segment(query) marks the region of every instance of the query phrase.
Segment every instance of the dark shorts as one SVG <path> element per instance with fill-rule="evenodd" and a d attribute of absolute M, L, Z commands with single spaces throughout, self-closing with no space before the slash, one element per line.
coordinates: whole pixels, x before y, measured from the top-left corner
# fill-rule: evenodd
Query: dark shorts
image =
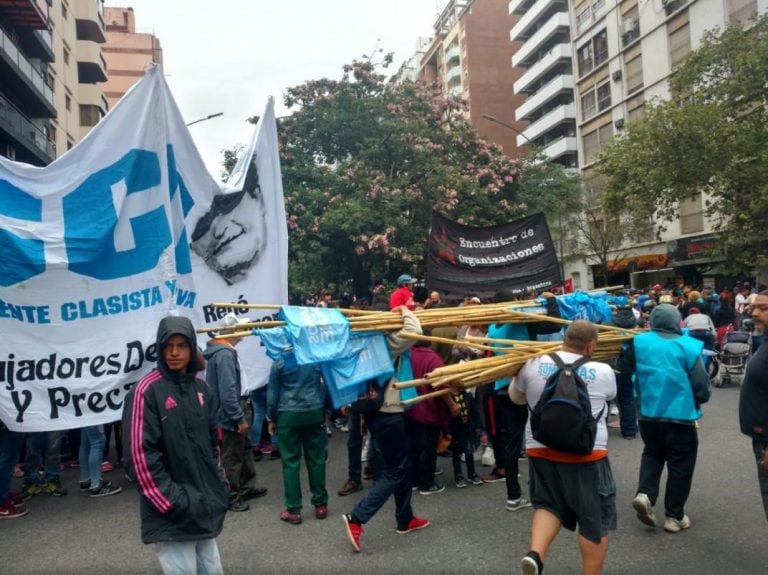
<path fill-rule="evenodd" d="M 595 462 L 583 463 L 559 463 L 536 457 L 529 457 L 530 488 L 531 499 L 534 509 L 544 509 L 558 517 L 565 528 L 575 532 L 577 523 L 580 535 L 596 544 L 612 530 L 617 529 L 617 518 L 615 502 L 616 489 L 608 457 Z"/>

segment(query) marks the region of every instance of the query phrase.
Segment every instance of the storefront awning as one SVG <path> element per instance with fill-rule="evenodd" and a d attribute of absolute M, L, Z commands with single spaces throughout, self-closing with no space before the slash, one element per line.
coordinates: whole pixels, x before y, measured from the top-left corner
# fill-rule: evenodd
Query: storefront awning
<path fill-rule="evenodd" d="M 619 272 L 628 271 L 632 272 L 643 269 L 656 269 L 666 266 L 668 262 L 667 254 L 646 254 L 644 255 L 632 256 L 608 261 L 608 272 Z"/>

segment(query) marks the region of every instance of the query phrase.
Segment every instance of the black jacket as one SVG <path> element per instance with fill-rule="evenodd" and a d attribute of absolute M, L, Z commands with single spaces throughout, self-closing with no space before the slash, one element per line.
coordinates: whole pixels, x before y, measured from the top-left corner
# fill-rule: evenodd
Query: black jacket
<path fill-rule="evenodd" d="M 166 317 L 160 323 L 157 336 L 158 368 L 136 383 L 130 414 L 130 460 L 132 473 L 141 492 L 141 530 L 143 543 L 202 540 L 216 537 L 221 532 L 227 508 L 228 496 L 223 473 L 220 469 L 215 401 L 212 391 L 203 380 L 195 377 L 194 356 L 196 348 L 194 328 L 186 317 Z M 186 373 L 170 372 L 163 358 L 163 349 L 170 336 L 183 335 L 189 342 L 193 357 Z"/>

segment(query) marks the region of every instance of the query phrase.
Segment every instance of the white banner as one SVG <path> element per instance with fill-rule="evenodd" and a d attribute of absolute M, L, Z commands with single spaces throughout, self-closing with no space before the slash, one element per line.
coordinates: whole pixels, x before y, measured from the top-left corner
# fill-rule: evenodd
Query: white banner
<path fill-rule="evenodd" d="M 275 318 L 278 308 L 267 310 L 212 308 L 211 303 L 238 302 L 282 305 L 287 303 L 287 231 L 273 99 L 271 97 L 248 146 L 233 169 L 222 193 L 208 201 L 196 203 L 187 221 L 192 251 L 192 262 L 202 326 L 216 327 L 227 312 L 235 312 L 241 320 L 247 318 L 253 321 L 267 321 Z M 258 337 L 247 337 L 236 347 L 245 372 L 244 391 L 265 386 L 272 361 L 267 357 Z M 204 349 L 208 336 L 201 336 L 198 342 Z"/>
<path fill-rule="evenodd" d="M 201 297 L 194 288 L 185 215 L 210 204 L 219 187 L 204 166 L 158 67 L 150 71 L 77 146 L 44 169 L 0 159 L 0 327 L 3 336 L 0 351 L 0 418 L 11 430 L 26 431 L 75 428 L 119 419 L 128 387 L 154 367 L 156 327 L 161 318 L 173 312 L 188 316 L 199 326 Z"/>

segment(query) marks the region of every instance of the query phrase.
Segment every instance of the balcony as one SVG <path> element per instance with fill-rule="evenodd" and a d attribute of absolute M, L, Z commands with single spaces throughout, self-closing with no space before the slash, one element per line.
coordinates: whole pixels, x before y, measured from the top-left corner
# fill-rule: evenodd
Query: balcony
<path fill-rule="evenodd" d="M 77 39 L 87 41 L 98 43 L 103 43 L 106 41 L 105 30 L 105 25 L 101 9 L 101 0 L 75 0 L 74 5 L 74 10 L 76 22 L 76 29 Z"/>
<path fill-rule="evenodd" d="M 574 79 L 572 75 L 562 75 L 555 78 L 546 85 L 538 90 L 534 93 L 529 94 L 528 98 L 516 110 L 516 120 L 521 121 L 529 121 L 533 118 L 529 117 L 532 113 L 546 105 L 550 101 L 564 93 L 573 93 L 574 87 Z"/>
<path fill-rule="evenodd" d="M 447 65 L 451 61 L 458 59 L 460 55 L 460 50 L 458 44 L 452 44 L 445 52 L 444 58 Z"/>
<path fill-rule="evenodd" d="M 56 117 L 56 112 L 51 89 L 46 85 L 41 72 L 34 67 L 30 61 L 19 48 L 1 28 L 0 31 L 0 76 L 3 80 L 3 89 L 12 91 L 19 96 L 19 101 L 24 101 L 26 111 L 34 117 Z"/>
<path fill-rule="evenodd" d="M 550 143 L 543 148 L 542 151 L 546 156 L 552 160 L 556 160 L 564 156 L 577 154 L 578 150 L 577 137 L 563 137 Z"/>
<path fill-rule="evenodd" d="M 533 141 L 560 124 L 567 121 L 572 122 L 576 120 L 576 113 L 574 104 L 561 105 L 557 107 L 526 128 L 522 134 L 517 137 L 517 146 L 524 146 L 529 141 Z"/>
<path fill-rule="evenodd" d="M 531 90 L 534 85 L 546 74 L 559 65 L 565 64 L 569 64 L 569 69 L 572 58 L 571 47 L 569 43 L 563 43 L 555 46 L 542 56 L 538 61 L 531 65 L 528 69 L 513 85 L 514 94 L 521 94 Z M 514 56 L 513 58 L 513 67 L 514 65 Z"/>
<path fill-rule="evenodd" d="M 541 0 L 534 3 L 525 13 L 511 30 L 510 36 L 513 41 L 519 41 L 523 42 L 536 32 L 538 24 L 553 12 L 559 10 L 567 16 L 567 4 L 560 0 Z"/>
<path fill-rule="evenodd" d="M 534 3 L 535 5 L 535 0 L 510 0 L 508 7 L 508 14 L 522 14 L 526 12 Z"/>
<path fill-rule="evenodd" d="M 78 70 L 78 81 L 81 83 L 90 83 L 105 82 L 107 78 L 106 70 L 107 66 L 99 45 L 90 41 L 77 40 L 76 51 Z"/>
<path fill-rule="evenodd" d="M 14 27 L 23 28 L 44 29 L 48 29 L 48 3 L 44 0 L 0 0 L 0 6 L 4 16 Z"/>
<path fill-rule="evenodd" d="M 445 80 L 446 84 L 451 84 L 456 83 L 456 80 L 461 81 L 461 65 L 456 65 L 451 67 L 446 71 Z"/>
<path fill-rule="evenodd" d="M 55 57 L 53 52 L 51 32 L 46 29 L 19 29 L 15 29 L 18 34 L 18 45 L 28 57 L 40 59 L 45 62 L 53 62 Z"/>
<path fill-rule="evenodd" d="M 513 56 L 512 61 L 513 67 L 526 66 L 529 60 L 534 61 L 538 59 L 537 54 L 544 47 L 545 43 L 556 37 L 560 34 L 567 34 L 569 29 L 569 18 L 567 13 L 558 13 L 551 18 L 532 35 L 528 38 Z M 512 41 L 517 40 L 510 35 Z"/>
<path fill-rule="evenodd" d="M 0 94 L 0 133 L 4 133 L 14 141 L 14 147 L 22 147 L 26 150 L 26 154 L 20 153 L 18 159 L 23 162 L 25 157 L 31 156 L 32 163 L 43 165 L 50 163 L 55 157 L 55 143 L 47 138 L 46 134 L 4 97 Z"/>

